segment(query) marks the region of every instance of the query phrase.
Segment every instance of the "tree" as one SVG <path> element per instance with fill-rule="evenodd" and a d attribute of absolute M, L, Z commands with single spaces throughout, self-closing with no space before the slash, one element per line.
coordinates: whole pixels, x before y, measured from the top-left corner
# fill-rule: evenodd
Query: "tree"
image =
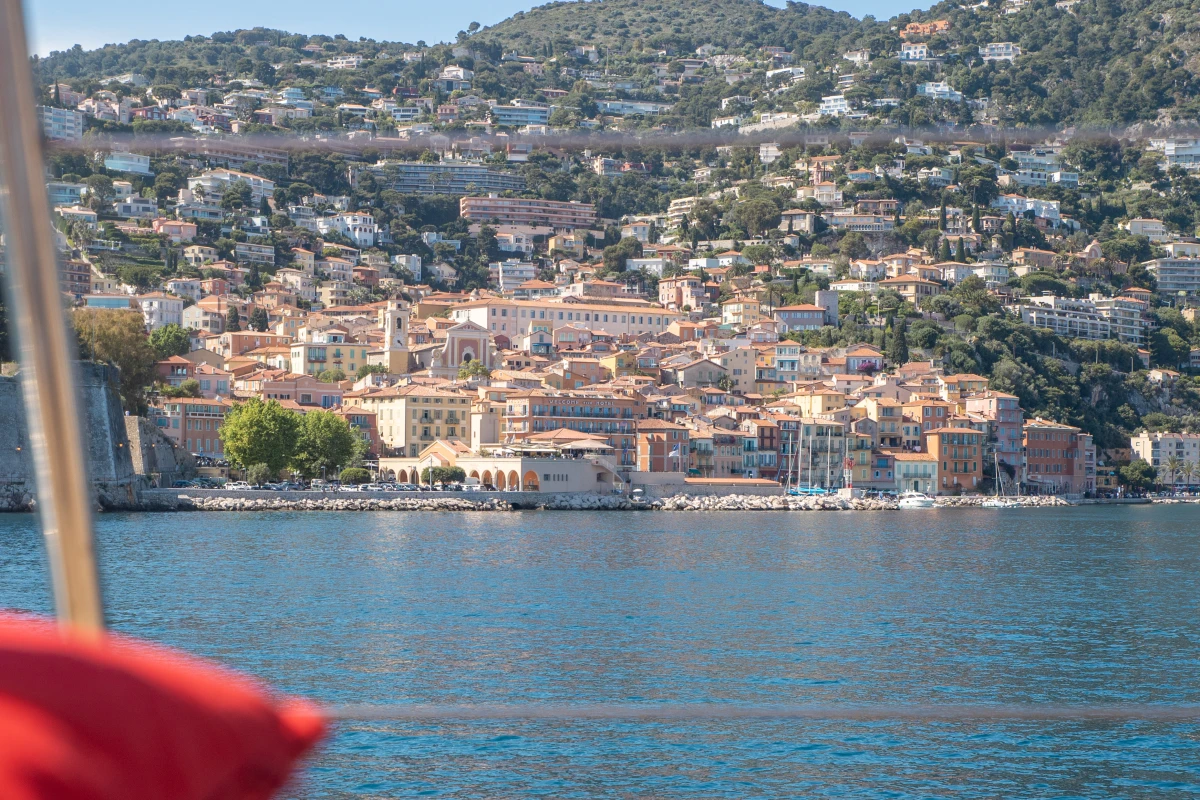
<path fill-rule="evenodd" d="M 902 317 L 894 324 L 892 336 L 886 354 L 887 361 L 895 367 L 908 363 L 909 355 L 907 340 L 907 321 Z"/>
<path fill-rule="evenodd" d="M 1146 490 L 1152 487 L 1157 477 L 1157 470 L 1143 459 L 1136 459 L 1126 466 L 1120 468 L 1119 473 L 1120 482 L 1131 489 L 1138 490 Z"/>
<path fill-rule="evenodd" d="M 641 258 L 643 250 L 642 243 L 635 238 L 629 237 L 621 240 L 617 243 L 604 248 L 603 257 L 605 268 L 612 272 L 621 272 L 625 270 L 627 259 Z"/>
<path fill-rule="evenodd" d="M 1167 458 L 1166 467 L 1166 482 L 1171 484 L 1175 483 L 1180 474 L 1182 467 L 1185 462 L 1183 458 L 1175 455 L 1172 455 Z"/>
<path fill-rule="evenodd" d="M 155 364 L 159 356 L 144 333 L 144 319 L 140 312 L 132 310 L 83 308 L 74 311 L 71 318 L 79 344 L 81 357 L 115 365 L 120 373 L 120 391 L 123 407 L 131 413 L 137 413 L 143 408 L 143 391 L 154 382 L 156 375 Z"/>
<path fill-rule="evenodd" d="M 459 368 L 457 376 L 459 380 L 468 380 L 476 378 L 487 379 L 490 375 L 490 371 L 480 360 L 472 360 L 462 363 Z"/>
<path fill-rule="evenodd" d="M 371 478 L 370 472 L 367 469 L 358 467 L 349 467 L 340 472 L 339 479 L 342 484 L 351 485 L 357 485 L 370 482 Z"/>
<path fill-rule="evenodd" d="M 251 465 L 246 471 L 246 478 L 249 483 L 255 486 L 261 486 L 272 481 L 276 474 L 265 464 L 260 463 Z"/>
<path fill-rule="evenodd" d="M 227 313 L 225 329 L 226 332 L 236 332 L 241 330 L 240 321 L 240 315 L 236 306 L 230 305 Z"/>
<path fill-rule="evenodd" d="M 356 376 L 356 380 L 360 380 L 371 374 L 387 374 L 387 367 L 381 364 L 364 364 L 357 369 Z"/>
<path fill-rule="evenodd" d="M 331 474 L 339 468 L 351 465 L 354 457 L 357 436 L 345 419 L 332 412 L 315 410 L 302 415 L 299 425 L 296 450 L 292 460 L 292 467 L 307 477 L 321 475 L 323 467 L 326 474 Z"/>
<path fill-rule="evenodd" d="M 276 400 L 263 401 L 257 397 L 237 404 L 227 413 L 219 433 L 228 460 L 236 466 L 246 468 L 254 464 L 264 464 L 276 475 L 290 463 L 296 453 L 301 415 L 283 408 Z"/>
<path fill-rule="evenodd" d="M 317 379 L 322 382 L 329 383 L 337 383 L 347 379 L 344 371 L 337 368 L 324 370 L 317 375 Z"/>
<path fill-rule="evenodd" d="M 190 351 L 190 331 L 175 323 L 169 323 L 152 331 L 149 338 L 149 343 L 155 350 L 160 361 L 174 356 L 182 356 Z"/>
<path fill-rule="evenodd" d="M 941 244 L 940 244 L 938 257 L 940 262 L 947 262 L 951 260 L 951 253 L 947 237 L 942 237 Z"/>
<path fill-rule="evenodd" d="M 115 195 L 114 185 L 112 180 L 109 176 L 100 174 L 93 174 L 84 179 L 87 190 L 88 204 L 94 211 L 101 212 L 107 210 L 109 204 Z"/>
<path fill-rule="evenodd" d="M 465 480 L 466 474 L 463 468 L 455 466 L 438 466 L 436 467 L 427 467 L 422 471 L 421 476 L 422 482 L 428 484 L 461 482 Z"/>
<path fill-rule="evenodd" d="M 158 389 L 161 395 L 167 397 L 199 397 L 201 393 L 201 388 L 199 382 L 195 378 L 182 381 L 178 386 L 163 385 Z"/>
<path fill-rule="evenodd" d="M 851 231 L 844 234 L 838 244 L 838 250 L 841 255 L 851 260 L 864 258 L 870 255 L 870 251 L 867 245 L 865 238 L 861 232 Z"/>
<path fill-rule="evenodd" d="M 957 262 L 962 263 L 966 263 L 966 254 L 964 237 L 960 236 L 957 241 L 954 259 Z"/>
<path fill-rule="evenodd" d="M 249 326 L 252 331 L 265 332 L 269 329 L 269 317 L 266 309 L 257 306 L 250 316 L 249 321 Z"/>
<path fill-rule="evenodd" d="M 778 225 L 781 217 L 780 209 L 773 201 L 765 197 L 759 197 L 740 203 L 735 206 L 731 215 L 735 222 L 751 234 L 759 234 L 768 229 Z"/>

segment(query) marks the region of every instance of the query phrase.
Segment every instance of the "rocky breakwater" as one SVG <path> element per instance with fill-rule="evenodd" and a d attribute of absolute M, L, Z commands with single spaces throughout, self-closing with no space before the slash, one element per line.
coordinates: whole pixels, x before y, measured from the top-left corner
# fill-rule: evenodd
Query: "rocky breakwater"
<path fill-rule="evenodd" d="M 332 496 L 315 498 L 202 496 L 180 495 L 173 510 L 214 511 L 504 511 L 511 510 L 511 505 L 500 498 L 469 499 L 465 498 L 424 498 L 419 496 L 399 498 L 387 498 Z"/>
<path fill-rule="evenodd" d="M 1073 506 L 1074 504 L 1062 498 L 1054 496 L 1025 496 L 1021 497 L 1005 497 L 1000 499 L 1011 506 L 1032 508 L 1039 507 Z M 940 497 L 935 500 L 935 504 L 939 507 L 982 507 L 985 502 L 996 501 L 995 497 L 979 496 L 966 496 L 962 497 Z"/>
<path fill-rule="evenodd" d="M 793 497 L 787 496 L 753 496 L 739 495 L 717 496 L 699 496 L 680 495 L 649 502 L 647 506 L 656 510 L 673 511 L 847 511 L 854 510 L 869 511 L 898 509 L 896 502 L 874 498 L 845 498 L 833 495 Z"/>

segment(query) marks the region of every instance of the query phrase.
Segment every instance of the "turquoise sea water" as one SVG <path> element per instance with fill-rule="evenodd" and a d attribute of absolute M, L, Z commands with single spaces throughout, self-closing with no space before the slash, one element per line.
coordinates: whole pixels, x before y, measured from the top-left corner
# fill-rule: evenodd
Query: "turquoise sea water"
<path fill-rule="evenodd" d="M 1200 703 L 1200 510 L 1176 506 L 983 511 L 941 510 L 867 513 L 319 513 L 104 515 L 97 522 L 108 614 L 113 628 L 219 660 L 292 692 L 334 702 L 509 702 L 1034 703 Z M 769 721 L 638 723 L 542 721 L 435 724 L 345 723 L 312 761 L 287 796 L 301 798 L 453 797 L 772 798 L 815 797 L 930 798 L 1168 798 L 1200 795 L 1200 726 L 1160 723 L 963 721 L 942 723 Z M 0 515 L 0 607 L 51 610 L 41 540 L 30 515 Z"/>

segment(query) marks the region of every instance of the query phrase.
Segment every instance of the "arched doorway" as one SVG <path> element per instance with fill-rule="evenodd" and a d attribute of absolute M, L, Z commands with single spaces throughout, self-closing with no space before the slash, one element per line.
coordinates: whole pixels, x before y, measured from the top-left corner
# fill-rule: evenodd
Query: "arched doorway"
<path fill-rule="evenodd" d="M 495 483 L 494 485 L 492 474 L 489 470 L 485 470 L 482 475 L 481 479 L 481 483 L 486 487 L 495 488 Z"/>
<path fill-rule="evenodd" d="M 479 474 L 477 470 L 473 470 L 469 473 L 468 477 L 472 479 L 479 480 Z"/>
<path fill-rule="evenodd" d="M 537 473 L 531 470 L 526 472 L 523 477 L 523 489 L 526 491 L 540 491 L 540 488 Z"/>
<path fill-rule="evenodd" d="M 380 477 L 387 482 L 394 482 L 396 478 L 395 472 L 391 469 L 387 469 L 383 471 Z"/>
<path fill-rule="evenodd" d="M 509 488 L 514 489 L 520 488 L 520 479 L 516 471 L 510 471 L 508 478 L 508 484 Z"/>
<path fill-rule="evenodd" d="M 398 482 L 403 483 L 409 483 L 409 476 L 407 470 L 401 469 L 397 474 L 397 478 Z"/>
<path fill-rule="evenodd" d="M 506 477 L 504 471 L 498 471 L 496 475 L 496 488 L 501 491 L 505 490 L 507 485 L 506 482 Z"/>

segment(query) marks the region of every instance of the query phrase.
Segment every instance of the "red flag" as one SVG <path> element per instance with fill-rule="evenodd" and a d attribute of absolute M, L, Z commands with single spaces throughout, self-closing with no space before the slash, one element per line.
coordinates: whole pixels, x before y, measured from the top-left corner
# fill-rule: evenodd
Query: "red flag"
<path fill-rule="evenodd" d="M 93 641 L 73 635 L 42 619 L 0 614 L 0 799 L 17 800 L 267 800 L 287 779 L 295 762 L 323 736 L 327 725 L 319 709 L 306 701 L 275 698 L 248 679 L 220 667 L 166 649 L 110 634 Z"/>

